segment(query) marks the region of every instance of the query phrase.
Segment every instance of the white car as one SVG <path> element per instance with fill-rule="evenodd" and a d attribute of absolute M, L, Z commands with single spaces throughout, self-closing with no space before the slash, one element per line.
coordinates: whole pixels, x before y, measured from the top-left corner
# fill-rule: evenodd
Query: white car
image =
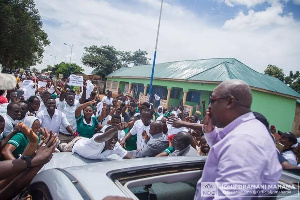
<path fill-rule="evenodd" d="M 85 159 L 76 154 L 66 153 L 59 153 L 54 155 L 52 160 L 38 173 L 32 181 L 29 187 L 22 192 L 20 198 L 25 197 L 29 194 L 35 199 L 43 199 L 47 200 L 52 199 L 56 200 L 63 199 L 69 200 L 94 199 L 102 199 L 107 196 L 118 196 L 136 199 L 185 200 L 193 199 L 195 193 L 197 181 L 201 178 L 202 171 L 204 166 L 206 157 L 158 157 L 131 159 L 114 159 L 103 161 Z M 292 197 L 297 197 L 299 188 L 298 189 L 300 177 L 289 172 L 284 171 L 279 184 L 287 184 L 295 186 L 296 189 L 288 191 L 284 197 L 276 197 L 278 198 L 289 199 Z"/>

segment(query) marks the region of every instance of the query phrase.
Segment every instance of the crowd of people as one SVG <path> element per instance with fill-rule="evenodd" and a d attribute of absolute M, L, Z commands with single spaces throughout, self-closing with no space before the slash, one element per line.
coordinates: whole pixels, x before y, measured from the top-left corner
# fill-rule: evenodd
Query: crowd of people
<path fill-rule="evenodd" d="M 270 127 L 266 118 L 259 113 L 254 113 L 250 110 L 252 99 L 250 87 L 242 81 L 225 81 L 216 88 L 210 98 L 210 104 L 203 120 L 198 109 L 193 117 L 188 114 L 182 106 L 165 108 L 161 106 L 155 108 L 155 103 L 141 102 L 131 96 L 120 92 L 114 97 L 112 91 L 106 91 L 105 96 L 100 96 L 96 86 L 91 89 L 87 89 L 88 82 L 84 82 L 82 89 L 76 92 L 67 79 L 63 81 L 52 80 L 47 82 L 46 86 L 39 87 L 36 80 L 29 74 L 22 75 L 16 74 L 17 86 L 11 90 L 0 90 L 0 114 L 1 168 L 0 197 L 7 198 L 7 195 L 14 195 L 28 184 L 41 167 L 50 160 L 53 152 L 72 152 L 89 159 L 105 159 L 113 154 L 125 159 L 145 157 L 180 156 L 208 156 L 202 178 L 200 182 L 229 181 L 242 181 L 248 179 L 254 182 L 259 181 L 253 178 L 253 171 L 263 174 L 262 181 L 276 182 L 280 177 L 282 168 L 296 168 L 299 163 L 299 147 L 296 136 L 290 132 L 276 131 L 275 126 Z M 33 80 L 32 85 L 26 86 L 34 88 L 34 94 L 29 96 L 22 86 L 23 80 Z M 11 194 L 12 184 L 20 178 L 20 176 L 28 177 L 19 188 Z M 201 187 L 199 182 L 196 197 L 199 196 Z M 13 176 L 4 176 L 11 169 Z M 236 168 L 234 173 L 227 168 Z M 223 108 L 217 103 L 224 103 Z M 240 162 L 245 157 L 244 162 Z"/>

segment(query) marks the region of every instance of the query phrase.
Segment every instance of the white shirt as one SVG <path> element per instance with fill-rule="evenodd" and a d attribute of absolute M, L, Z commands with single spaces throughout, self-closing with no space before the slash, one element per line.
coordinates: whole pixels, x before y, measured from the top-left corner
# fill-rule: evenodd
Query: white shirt
<path fill-rule="evenodd" d="M 0 136 L 0 141 L 8 135 L 14 130 L 14 127 L 18 121 L 17 120 L 13 120 L 7 113 L 1 113 L 1 114 L 3 117 L 5 121 L 5 126 L 3 131 Z"/>
<path fill-rule="evenodd" d="M 104 102 L 108 105 L 112 105 L 113 98 L 111 96 L 110 99 L 106 96 L 104 96 L 101 101 L 102 102 Z"/>
<path fill-rule="evenodd" d="M 24 91 L 24 99 L 26 100 L 30 98 L 30 97 L 35 95 L 35 86 L 34 82 L 30 81 L 32 82 L 25 87 L 21 89 Z"/>
<path fill-rule="evenodd" d="M 0 114 L 2 114 L 3 112 L 3 114 L 7 113 L 7 107 L 8 103 L 3 103 L 5 104 L 0 104 Z"/>
<path fill-rule="evenodd" d="M 118 130 L 118 141 L 120 141 L 125 137 L 125 133 L 124 130 Z M 105 132 L 105 131 L 108 126 L 106 125 L 99 131 L 104 132 Z"/>
<path fill-rule="evenodd" d="M 97 104 L 97 109 L 96 116 L 102 115 L 101 114 L 103 106 L 103 102 L 104 102 L 108 105 L 113 105 L 112 103 L 113 99 L 112 96 L 109 100 L 107 97 L 108 96 L 104 96 L 101 101 Z"/>
<path fill-rule="evenodd" d="M 78 94 L 75 95 L 75 100 L 79 100 L 78 101 L 81 99 L 82 95 L 82 93 Z"/>
<path fill-rule="evenodd" d="M 73 147 L 72 149 L 72 153 L 76 153 L 75 152 L 81 156 L 90 159 L 106 159 L 109 155 L 116 154 L 122 158 L 127 154 L 127 151 L 120 146 L 119 142 L 116 143 L 113 150 L 106 150 L 103 152 L 102 152 L 105 146 L 105 142 L 99 143 L 95 142 L 94 139 L 97 135 L 101 135 L 103 133 L 97 133 L 91 138 L 83 138 L 77 141 Z"/>
<path fill-rule="evenodd" d="M 288 151 L 286 151 L 282 153 L 282 156 L 291 164 L 295 166 L 297 166 L 297 162 L 295 154 L 290 150 Z"/>
<path fill-rule="evenodd" d="M 37 114 L 37 118 L 38 118 L 41 124 L 41 127 L 46 128 L 48 132 L 49 131 L 52 130 L 53 132 L 59 134 L 59 129 L 62 124 L 63 127 L 67 127 L 69 125 L 70 125 L 67 119 L 66 120 L 66 115 L 60 111 L 56 109 L 55 108 L 55 112 L 52 118 L 50 118 L 48 111 L 45 109 Z"/>
<path fill-rule="evenodd" d="M 69 106 L 65 100 L 63 101 L 59 101 L 58 106 L 57 104 L 57 109 L 65 114 L 67 119 L 73 130 L 74 131 L 78 130 L 77 129 L 77 124 L 75 116 L 75 112 L 76 110 L 80 105 L 79 101 L 75 100 L 73 106 Z M 69 134 L 69 132 L 65 129 L 67 128 L 61 125 L 59 129 L 59 131 L 65 134 Z"/>
<path fill-rule="evenodd" d="M 90 82 L 92 81 L 88 80 L 86 81 L 87 85 L 86 94 L 86 98 L 87 100 L 90 96 L 90 95 L 94 88 L 94 85 Z"/>
<path fill-rule="evenodd" d="M 170 135 L 176 134 L 182 131 L 188 132 L 188 129 L 186 127 L 176 128 L 171 125 L 172 124 L 167 124 L 168 131 L 167 135 L 169 136 Z"/>
<path fill-rule="evenodd" d="M 141 150 L 146 147 L 146 143 L 144 138 L 142 136 L 143 131 L 145 130 L 148 136 L 151 137 L 152 137 L 149 132 L 150 128 L 150 124 L 149 126 L 145 126 L 142 121 L 143 120 L 137 120 L 134 124 L 131 130 L 130 131 L 131 135 L 137 135 L 137 150 Z"/>
<path fill-rule="evenodd" d="M 46 109 L 46 107 L 43 101 L 39 95 L 37 97 L 39 98 L 40 102 L 40 106 L 38 112 L 38 113 Z"/>
<path fill-rule="evenodd" d="M 96 116 L 102 115 L 101 114 L 103 106 L 103 104 L 104 103 L 100 102 L 97 104 L 97 107 Z"/>
<path fill-rule="evenodd" d="M 101 119 L 101 124 L 104 126 L 106 126 L 109 120 L 110 121 L 112 117 L 112 116 L 109 115 L 107 116 L 102 120 Z"/>

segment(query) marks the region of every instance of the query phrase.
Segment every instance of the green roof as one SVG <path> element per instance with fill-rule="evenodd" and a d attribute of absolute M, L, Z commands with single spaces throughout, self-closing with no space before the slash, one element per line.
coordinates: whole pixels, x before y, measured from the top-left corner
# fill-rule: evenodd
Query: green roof
<path fill-rule="evenodd" d="M 244 81 L 253 87 L 278 93 L 300 98 L 300 94 L 295 91 L 278 79 L 261 73 L 257 72 L 246 65 L 242 63 L 236 59 L 232 58 L 214 58 L 212 59 L 206 59 L 182 61 L 177 61 L 173 62 L 163 63 L 156 64 L 155 68 L 154 79 L 173 79 L 191 81 L 220 82 L 230 79 L 239 79 Z M 151 76 L 152 65 L 141 65 L 143 66 L 125 67 L 120 69 L 108 75 L 107 78 L 127 77 L 128 78 L 150 78 Z"/>

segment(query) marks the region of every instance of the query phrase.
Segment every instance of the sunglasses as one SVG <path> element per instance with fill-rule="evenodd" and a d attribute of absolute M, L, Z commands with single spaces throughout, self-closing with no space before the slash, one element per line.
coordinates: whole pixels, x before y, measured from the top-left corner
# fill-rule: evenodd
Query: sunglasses
<path fill-rule="evenodd" d="M 222 97 L 214 97 L 210 96 L 210 103 L 212 104 L 218 100 L 222 99 L 226 99 L 232 96 Z"/>

